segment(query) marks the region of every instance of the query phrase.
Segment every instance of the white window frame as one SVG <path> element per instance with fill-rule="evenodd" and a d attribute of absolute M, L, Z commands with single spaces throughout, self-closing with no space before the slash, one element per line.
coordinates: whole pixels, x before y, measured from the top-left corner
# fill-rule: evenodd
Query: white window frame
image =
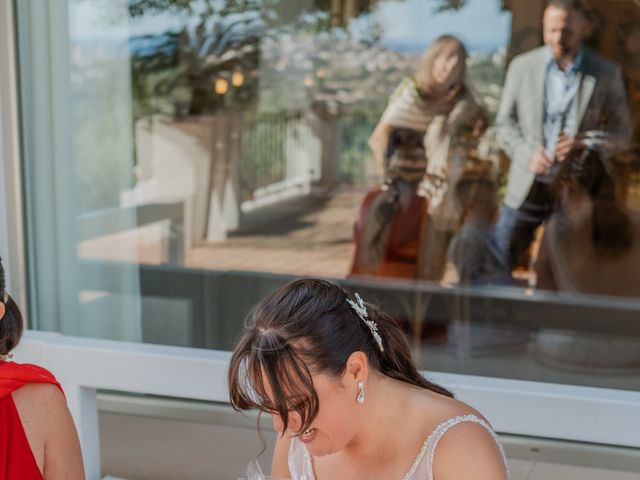
<path fill-rule="evenodd" d="M 18 361 L 38 363 L 52 370 L 62 383 L 80 435 L 88 480 L 100 478 L 100 466 L 96 390 L 102 389 L 222 402 L 227 402 L 226 376 L 230 352 L 161 346 L 70 337 L 64 335 L 29 331 L 15 354 Z M 503 433 L 640 448 L 640 431 L 635 420 L 640 418 L 640 392 L 442 373 L 432 373 L 429 378 L 452 389 L 458 397 L 484 412 L 499 433 Z M 55 179 L 56 160 L 65 157 L 65 124 L 52 116 L 64 106 L 64 96 L 55 96 L 66 80 L 58 74 L 49 79 L 31 75 L 27 82 L 34 90 L 29 111 L 42 113 L 30 135 L 39 135 L 38 152 L 21 152 L 21 130 L 18 103 L 19 95 L 15 38 L 13 1 L 0 1 L 0 185 L 0 221 L 7 226 L 0 243 L 0 250 L 10 273 L 9 287 L 21 305 L 28 305 L 26 258 L 33 262 L 44 261 L 32 245 L 28 255 L 25 245 L 25 223 L 33 221 L 33 215 L 45 216 L 54 205 L 33 205 L 46 211 L 28 212 L 23 207 L 21 158 L 28 153 L 37 156 L 40 174 Z M 31 51 L 31 63 L 51 70 L 52 59 L 64 61 L 64 45 L 46 44 L 53 23 L 60 29 L 65 25 L 65 8 L 48 8 L 48 1 L 20 0 L 20 7 L 30 9 L 29 31 L 21 33 L 34 36 L 23 41 L 38 43 Z M 53 315 L 64 315 L 64 285 L 59 285 L 39 308 Z M 63 262 L 66 254 L 74 256 L 73 246 L 63 246 L 56 262 Z M 57 265 L 53 263 L 37 270 L 55 276 Z M 52 121 L 61 129 L 53 133 Z M 28 76 L 33 72 L 20 72 Z"/>
<path fill-rule="evenodd" d="M 0 179 L 0 226 L 0 251 L 7 278 L 7 289 L 19 304 L 24 305 L 27 299 L 26 286 L 26 277 L 24 223 L 20 138 L 19 110 L 18 101 L 19 96 L 13 4 L 11 1 L 2 1 L 0 5 Z"/>

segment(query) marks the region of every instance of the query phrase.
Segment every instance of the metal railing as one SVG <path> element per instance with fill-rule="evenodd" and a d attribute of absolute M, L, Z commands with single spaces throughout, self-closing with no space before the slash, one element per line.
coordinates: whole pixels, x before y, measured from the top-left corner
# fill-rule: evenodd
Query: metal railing
<path fill-rule="evenodd" d="M 293 111 L 290 112 L 267 113 L 244 119 L 241 135 L 241 160 L 239 170 L 241 201 L 245 210 L 250 210 L 254 204 L 270 203 L 264 198 L 287 196 L 287 191 L 300 192 L 308 191 L 312 182 L 320 178 L 320 164 L 321 148 L 317 139 L 318 135 L 308 112 Z"/>

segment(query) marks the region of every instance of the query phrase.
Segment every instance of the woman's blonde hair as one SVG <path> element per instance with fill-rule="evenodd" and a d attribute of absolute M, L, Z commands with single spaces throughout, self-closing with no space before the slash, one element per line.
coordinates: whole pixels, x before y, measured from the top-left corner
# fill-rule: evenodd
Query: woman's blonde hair
<path fill-rule="evenodd" d="M 427 49 L 424 53 L 420 61 L 415 77 L 416 87 L 421 94 L 427 96 L 436 96 L 443 93 L 437 91 L 437 85 L 433 78 L 433 64 L 436 58 L 444 51 L 448 49 L 455 49 L 460 61 L 461 67 L 457 69 L 457 76 L 452 80 L 451 89 L 463 90 L 462 89 L 466 73 L 466 61 L 468 54 L 464 45 L 459 39 L 452 35 L 442 35 L 435 40 Z"/>

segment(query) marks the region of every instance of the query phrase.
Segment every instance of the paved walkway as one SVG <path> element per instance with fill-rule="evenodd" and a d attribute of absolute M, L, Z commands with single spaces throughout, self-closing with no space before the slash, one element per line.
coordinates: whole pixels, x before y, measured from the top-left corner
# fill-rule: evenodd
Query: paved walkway
<path fill-rule="evenodd" d="M 348 274 L 353 256 L 353 225 L 365 190 L 353 188 L 340 191 L 324 198 L 319 198 L 303 211 L 295 212 L 242 234 L 233 234 L 225 241 L 204 244 L 187 250 L 184 264 L 188 267 L 221 270 L 241 270 L 289 274 L 299 276 L 312 275 L 341 278 Z M 158 264 L 165 261 L 166 247 L 162 227 L 152 226 L 83 242 L 79 245 L 78 254 L 81 258 L 88 258 L 150 264 Z"/>
<path fill-rule="evenodd" d="M 234 235 L 219 244 L 210 244 L 192 249 L 187 255 L 186 264 L 195 267 L 224 270 L 247 270 L 298 275 L 314 275 L 332 277 L 343 277 L 349 272 L 353 254 L 353 226 L 361 199 L 363 194 L 357 190 L 348 190 L 320 200 L 310 210 L 272 222 L 256 231 L 241 235 Z"/>

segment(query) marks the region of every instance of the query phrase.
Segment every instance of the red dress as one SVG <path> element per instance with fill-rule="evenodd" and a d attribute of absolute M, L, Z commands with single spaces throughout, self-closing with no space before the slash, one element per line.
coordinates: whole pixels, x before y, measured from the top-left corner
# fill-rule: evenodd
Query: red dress
<path fill-rule="evenodd" d="M 27 383 L 48 383 L 53 384 L 63 391 L 53 375 L 45 369 L 34 365 L 0 361 L 0 480 L 42 480 L 43 478 L 29 444 L 11 394 Z"/>

